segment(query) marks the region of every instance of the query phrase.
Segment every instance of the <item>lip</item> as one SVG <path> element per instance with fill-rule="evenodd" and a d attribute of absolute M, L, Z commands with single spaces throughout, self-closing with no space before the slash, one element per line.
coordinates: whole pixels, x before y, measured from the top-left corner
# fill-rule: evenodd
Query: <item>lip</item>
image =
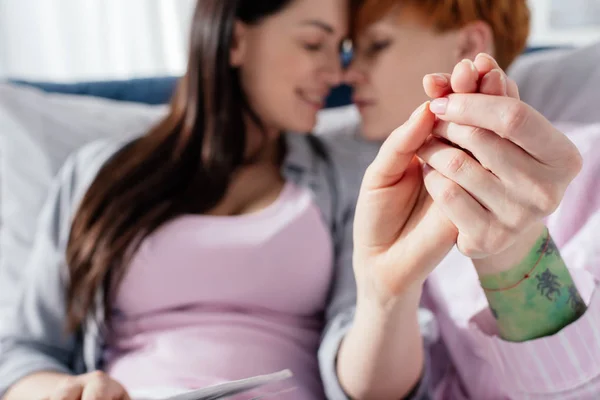
<path fill-rule="evenodd" d="M 318 111 L 324 108 L 325 104 L 325 99 L 324 101 L 325 96 L 319 94 L 314 97 L 319 97 L 323 99 L 324 100 L 316 101 L 312 99 L 311 99 L 306 96 L 305 92 L 298 90 L 297 93 L 301 100 L 302 100 L 307 104 L 314 108 L 317 112 Z"/>
<path fill-rule="evenodd" d="M 354 97 L 353 100 L 354 104 L 360 109 L 363 109 L 374 105 L 376 101 L 359 97 Z"/>

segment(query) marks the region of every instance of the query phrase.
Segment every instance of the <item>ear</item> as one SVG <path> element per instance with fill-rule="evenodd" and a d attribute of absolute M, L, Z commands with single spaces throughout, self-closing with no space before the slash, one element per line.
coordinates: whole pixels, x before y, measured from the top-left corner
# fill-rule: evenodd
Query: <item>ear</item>
<path fill-rule="evenodd" d="M 230 64 L 232 68 L 237 68 L 243 65 L 246 56 L 247 40 L 247 34 L 248 28 L 244 23 L 240 21 L 236 21 L 235 23 L 233 35 L 230 52 Z"/>
<path fill-rule="evenodd" d="M 466 58 L 467 59 L 474 60 L 479 53 L 486 53 L 492 55 L 495 53 L 493 32 L 491 28 L 486 22 L 481 21 L 477 21 L 468 24 L 459 31 L 458 40 L 457 52 L 455 61 L 458 62 Z"/>

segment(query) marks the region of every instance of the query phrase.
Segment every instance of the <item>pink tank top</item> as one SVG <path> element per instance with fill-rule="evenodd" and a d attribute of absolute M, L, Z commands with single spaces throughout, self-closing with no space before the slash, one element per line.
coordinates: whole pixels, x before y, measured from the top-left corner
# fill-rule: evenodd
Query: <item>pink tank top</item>
<path fill-rule="evenodd" d="M 268 207 L 256 213 L 232 217 L 187 215 L 167 223 L 144 241 L 135 256 L 119 289 L 113 311 L 113 326 L 105 356 L 107 372 L 131 391 L 162 387 L 179 388 L 198 388 L 230 380 L 289 369 L 295 374 L 289 383 L 297 387 L 287 398 L 310 399 L 323 397 L 316 354 L 322 329 L 322 317 L 333 272 L 333 254 L 330 233 L 308 191 L 287 182 L 278 199 Z"/>

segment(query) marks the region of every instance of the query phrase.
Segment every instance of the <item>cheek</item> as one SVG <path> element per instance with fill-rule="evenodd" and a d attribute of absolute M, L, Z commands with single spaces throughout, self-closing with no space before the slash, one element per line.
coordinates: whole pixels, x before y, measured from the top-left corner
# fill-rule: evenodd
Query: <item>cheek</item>
<path fill-rule="evenodd" d="M 273 113 L 274 106 L 286 95 L 293 91 L 294 80 L 290 78 L 294 72 L 290 72 L 285 58 L 269 49 L 256 49 L 246 61 L 242 69 L 242 82 L 243 88 L 252 106 L 260 115 L 264 119 L 268 119 L 269 115 Z"/>
<path fill-rule="evenodd" d="M 291 49 L 275 51 L 271 48 L 264 51 L 257 51 L 244 65 L 242 69 L 243 73 L 242 85 L 252 107 L 263 122 L 272 128 L 276 129 L 296 131 L 310 131 L 316 122 L 317 110 L 303 103 L 297 93 L 298 89 L 310 87 L 310 83 L 314 81 L 311 68 L 313 64 L 310 59 L 310 55 L 304 55 L 299 51 Z"/>
<path fill-rule="evenodd" d="M 373 133 L 379 136 L 386 136 L 393 130 L 405 122 L 416 108 L 427 99 L 422 86 L 422 79 L 425 74 L 425 70 L 415 62 L 404 57 L 390 55 L 390 57 L 382 57 L 378 62 L 376 67 L 372 69 L 371 81 L 374 88 L 377 103 L 376 112 L 371 115 L 365 115 L 365 129 L 369 129 Z"/>

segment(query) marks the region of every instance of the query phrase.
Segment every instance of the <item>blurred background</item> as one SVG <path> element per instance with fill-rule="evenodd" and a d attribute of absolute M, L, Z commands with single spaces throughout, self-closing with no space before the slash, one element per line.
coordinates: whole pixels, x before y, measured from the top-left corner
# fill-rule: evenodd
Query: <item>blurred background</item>
<path fill-rule="evenodd" d="M 0 78 L 12 78 L 41 81 L 66 82 L 180 75 L 184 70 L 186 54 L 187 32 L 195 0 L 0 0 Z M 530 0 L 533 17 L 533 27 L 529 45 L 533 47 L 560 46 L 580 46 L 600 40 L 600 0 Z"/>

